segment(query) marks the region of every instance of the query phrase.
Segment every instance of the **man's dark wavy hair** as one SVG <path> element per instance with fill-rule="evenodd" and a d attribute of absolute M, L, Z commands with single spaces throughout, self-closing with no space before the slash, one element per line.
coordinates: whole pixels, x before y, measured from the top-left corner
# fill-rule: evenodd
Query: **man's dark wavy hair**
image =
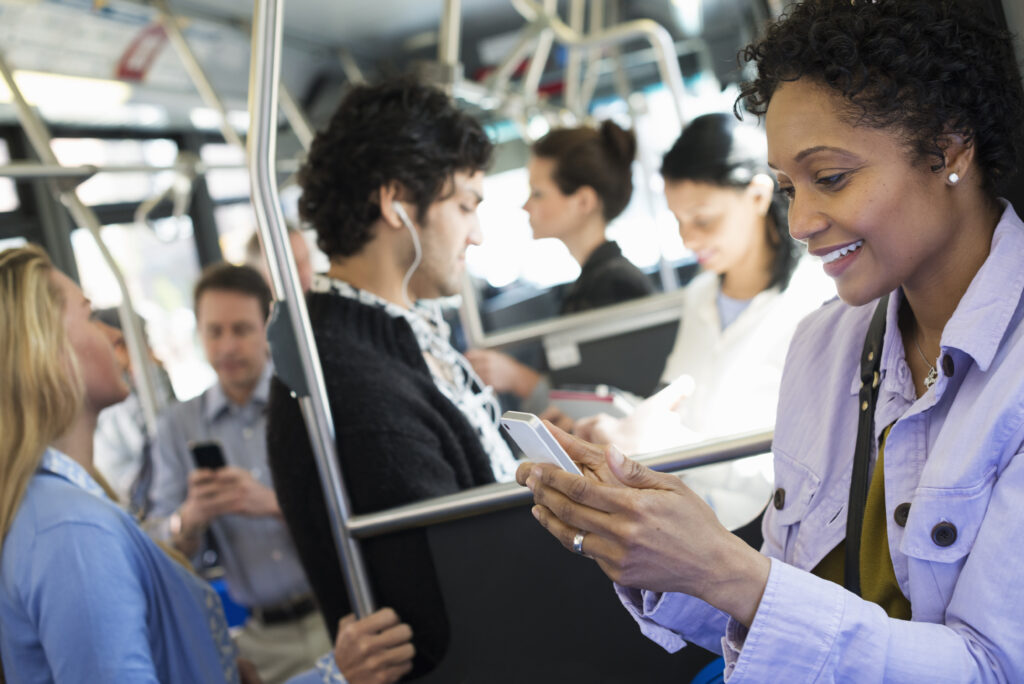
<path fill-rule="evenodd" d="M 985 190 L 995 195 L 1016 170 L 1024 143 L 1024 92 L 1010 34 L 985 19 L 982 10 L 969 0 L 810 0 L 792 6 L 767 32 L 764 38 L 742 50 L 741 59 L 757 63 L 756 79 L 743 85 L 737 107 L 743 101 L 753 113 L 763 114 L 780 83 L 806 77 L 823 84 L 846 99 L 845 115 L 849 124 L 899 130 L 917 162 L 926 160 L 935 173 L 945 168 L 943 148 L 947 133 L 959 134 L 974 147 Z"/>
<path fill-rule="evenodd" d="M 377 191 L 383 186 L 396 181 L 403 189 L 402 199 L 414 203 L 419 221 L 431 203 L 438 199 L 456 171 L 474 172 L 488 167 L 493 147 L 479 123 L 471 116 L 457 109 L 449 96 L 435 88 L 402 77 L 373 85 L 358 85 L 345 96 L 326 129 L 317 135 L 298 177 L 303 191 L 299 204 L 300 217 L 317 230 L 319 248 L 330 257 L 355 255 L 372 238 L 371 226 L 381 216 Z"/>

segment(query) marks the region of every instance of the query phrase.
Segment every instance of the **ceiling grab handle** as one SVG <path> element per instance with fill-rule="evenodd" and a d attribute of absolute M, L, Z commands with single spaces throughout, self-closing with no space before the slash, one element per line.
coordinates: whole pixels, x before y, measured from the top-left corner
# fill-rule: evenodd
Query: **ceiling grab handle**
<path fill-rule="evenodd" d="M 309 434 L 329 514 L 332 532 L 351 605 L 359 618 L 373 613 L 374 605 L 359 542 L 351 536 L 348 527 L 350 508 L 335 451 L 335 429 L 330 411 L 318 354 L 287 234 L 273 171 L 276 154 L 277 110 L 280 70 L 283 8 L 281 0 L 255 0 L 253 26 L 249 108 L 250 118 L 248 162 L 254 208 L 261 237 L 265 248 L 273 288 L 279 303 L 277 316 L 286 317 L 295 338 L 294 350 L 304 382 L 292 387 L 293 391 L 308 389 L 308 393 L 298 397 Z M 286 322 L 282 320 L 276 324 L 279 328 Z"/>
<path fill-rule="evenodd" d="M 685 92 L 674 43 L 668 31 L 655 21 L 647 19 L 632 20 L 589 35 L 582 35 L 563 22 L 557 15 L 533 0 L 511 0 L 513 7 L 529 22 L 538 22 L 553 33 L 554 40 L 561 44 L 576 48 L 586 48 L 619 45 L 636 38 L 642 38 L 649 42 L 655 54 L 661 79 L 671 94 L 681 126 L 685 123 L 684 108 Z"/>
<path fill-rule="evenodd" d="M 188 214 L 188 210 L 190 205 L 195 181 L 199 174 L 200 159 L 195 153 L 188 151 L 179 151 L 176 158 L 171 182 L 165 189 L 143 200 L 136 209 L 133 216 L 134 223 L 152 230 L 150 215 L 162 202 L 168 201 L 172 204 L 171 218 L 179 221 Z M 166 240 L 157 234 L 158 239 Z M 179 227 L 178 236 L 181 232 Z"/>
<path fill-rule="evenodd" d="M 51 189 L 60 199 L 71 215 L 76 224 L 87 229 L 95 241 L 102 257 L 113 274 L 121 295 L 119 314 L 123 333 L 131 362 L 133 379 L 142 409 L 146 432 L 150 439 L 155 438 L 157 414 L 160 408 L 155 390 L 155 377 L 154 368 L 145 345 L 142 326 L 135 312 L 130 294 L 120 269 L 101 238 L 101 225 L 96 213 L 79 198 L 73 184 L 61 185 L 55 180 L 50 180 Z M 60 167 L 59 162 L 50 145 L 52 139 L 49 131 L 37 112 L 29 106 L 14 79 L 4 54 L 0 50 L 0 75 L 10 91 L 19 121 L 40 161 L 47 166 Z"/>

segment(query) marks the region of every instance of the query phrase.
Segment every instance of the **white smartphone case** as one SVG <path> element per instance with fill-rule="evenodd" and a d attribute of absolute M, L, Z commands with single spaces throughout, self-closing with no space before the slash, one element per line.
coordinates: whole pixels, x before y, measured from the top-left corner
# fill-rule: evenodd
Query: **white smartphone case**
<path fill-rule="evenodd" d="M 541 420 L 533 414 L 513 411 L 506 411 L 501 418 L 501 424 L 524 453 L 526 460 L 534 462 L 550 463 L 558 466 L 571 473 L 582 475 L 581 471 L 551 434 Z"/>

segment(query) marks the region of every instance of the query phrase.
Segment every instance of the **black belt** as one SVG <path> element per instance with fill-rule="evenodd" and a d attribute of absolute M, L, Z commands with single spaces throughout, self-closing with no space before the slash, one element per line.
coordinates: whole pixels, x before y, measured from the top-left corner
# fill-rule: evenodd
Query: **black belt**
<path fill-rule="evenodd" d="M 273 625 L 295 621 L 305 617 L 314 612 L 317 607 L 314 598 L 308 595 L 293 602 L 264 608 L 254 607 L 250 609 L 251 616 L 265 625 Z"/>

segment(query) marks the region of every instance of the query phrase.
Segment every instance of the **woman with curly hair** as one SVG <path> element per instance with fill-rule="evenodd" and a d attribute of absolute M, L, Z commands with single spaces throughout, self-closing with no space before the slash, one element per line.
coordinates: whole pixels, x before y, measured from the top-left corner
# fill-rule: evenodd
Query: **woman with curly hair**
<path fill-rule="evenodd" d="M 676 478 L 645 469 L 617 451 L 559 437 L 586 470 L 584 479 L 546 466 L 521 465 L 517 478 L 535 492 L 535 515 L 564 545 L 597 560 L 646 635 L 671 651 L 691 642 L 724 654 L 729 681 L 1024 681 L 1024 586 L 1019 581 L 1024 481 L 1024 367 L 1024 223 L 997 193 L 1014 171 L 1022 145 L 1024 96 L 1009 34 L 986 23 L 974 6 L 955 0 L 812 0 L 796 5 L 744 54 L 757 65 L 757 78 L 742 90 L 749 107 L 766 118 L 770 163 L 789 198 L 790 232 L 822 260 L 841 297 L 804 320 L 794 338 L 783 377 L 774 442 L 776 490 L 764 522 L 764 546 L 759 554 L 720 526 L 709 508 Z"/>

